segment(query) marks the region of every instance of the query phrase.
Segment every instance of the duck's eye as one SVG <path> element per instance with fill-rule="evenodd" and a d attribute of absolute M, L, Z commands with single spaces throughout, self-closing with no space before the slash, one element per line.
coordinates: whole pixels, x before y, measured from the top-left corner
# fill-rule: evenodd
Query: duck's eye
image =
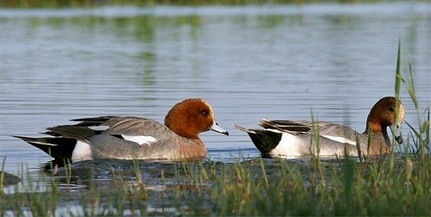
<path fill-rule="evenodd" d="M 202 112 L 201 110 L 201 113 L 203 116 L 207 116 L 208 115 L 208 111 L 203 110 Z"/>
<path fill-rule="evenodd" d="M 389 106 L 388 110 L 392 112 L 396 111 L 395 110 L 394 106 Z"/>

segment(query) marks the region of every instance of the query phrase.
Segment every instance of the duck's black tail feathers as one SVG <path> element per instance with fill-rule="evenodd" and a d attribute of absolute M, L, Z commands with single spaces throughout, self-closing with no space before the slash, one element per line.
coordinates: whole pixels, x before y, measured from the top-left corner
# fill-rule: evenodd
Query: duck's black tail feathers
<path fill-rule="evenodd" d="M 40 149 L 55 159 L 52 162 L 45 165 L 44 169 L 49 169 L 51 164 L 54 165 L 63 166 L 68 163 L 71 162 L 72 152 L 74 149 L 77 141 L 76 139 L 60 137 L 49 137 L 35 138 L 20 136 L 13 136 L 22 140 Z"/>
<path fill-rule="evenodd" d="M 275 130 L 257 129 L 250 129 L 235 125 L 236 128 L 242 131 L 247 132 L 252 141 L 256 147 L 261 153 L 263 158 L 264 157 L 270 157 L 270 153 L 279 143 L 282 137 L 282 133 Z"/>

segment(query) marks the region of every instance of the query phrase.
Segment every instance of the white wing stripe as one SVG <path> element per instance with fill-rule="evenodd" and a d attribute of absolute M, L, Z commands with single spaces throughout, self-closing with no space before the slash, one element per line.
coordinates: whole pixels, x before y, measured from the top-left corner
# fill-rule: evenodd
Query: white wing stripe
<path fill-rule="evenodd" d="M 124 135 L 122 134 L 123 139 L 133 142 L 140 144 L 138 145 L 149 144 L 154 143 L 158 140 L 151 136 L 132 136 Z"/>
<path fill-rule="evenodd" d="M 334 141 L 338 142 L 352 145 L 356 146 L 357 144 L 356 142 L 346 138 L 342 137 L 333 136 L 325 135 L 320 135 Z"/>

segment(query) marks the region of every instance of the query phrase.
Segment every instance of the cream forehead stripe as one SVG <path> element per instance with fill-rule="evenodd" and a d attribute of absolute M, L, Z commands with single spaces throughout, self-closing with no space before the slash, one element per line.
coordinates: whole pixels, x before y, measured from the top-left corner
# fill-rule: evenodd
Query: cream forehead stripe
<path fill-rule="evenodd" d="M 211 105 L 205 100 L 201 100 L 201 102 L 202 102 L 208 107 L 210 111 L 209 111 L 211 116 L 215 116 L 214 115 Z"/>
<path fill-rule="evenodd" d="M 398 114 L 398 120 L 399 122 L 403 122 L 405 113 L 405 109 L 403 105 L 403 104 L 400 103 Z"/>
<path fill-rule="evenodd" d="M 203 100 L 202 101 L 206 106 L 212 110 L 212 107 L 211 106 L 207 101 Z"/>

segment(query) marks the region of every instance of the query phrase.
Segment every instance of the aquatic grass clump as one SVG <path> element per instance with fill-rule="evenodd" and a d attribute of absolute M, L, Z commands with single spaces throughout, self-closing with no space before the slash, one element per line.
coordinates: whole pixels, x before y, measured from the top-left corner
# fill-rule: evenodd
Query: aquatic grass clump
<path fill-rule="evenodd" d="M 211 212 L 216 215 L 249 215 L 253 216 L 258 215 L 290 215 L 288 207 L 290 204 L 286 203 L 294 195 L 299 198 L 303 197 L 306 187 L 302 181 L 302 176 L 297 176 L 293 178 L 288 177 L 288 171 L 294 169 L 280 162 L 272 162 L 268 163 L 262 159 L 254 161 L 251 161 L 246 164 L 237 164 L 226 167 L 223 176 L 216 185 L 212 193 L 213 206 Z M 262 178 L 267 176 L 266 172 L 271 172 L 280 171 L 279 176 L 268 175 L 268 179 Z M 261 163 L 265 167 L 260 167 Z M 285 190 L 290 188 L 290 192 Z"/>
<path fill-rule="evenodd" d="M 170 216 L 174 215 L 201 216 L 309 215 L 427 215 L 430 210 L 430 186 L 429 182 L 431 165 L 430 161 L 419 163 L 414 159 L 407 160 L 403 155 L 395 155 L 394 170 L 388 171 L 388 156 L 359 163 L 353 159 L 321 160 L 320 169 L 315 167 L 309 159 L 290 160 L 262 158 L 235 163 L 192 163 L 188 162 L 164 166 L 159 172 L 166 173 L 164 183 L 156 177 L 145 184 L 145 191 L 148 198 L 142 197 L 137 183 L 117 170 L 112 180 L 75 180 L 66 187 L 60 188 L 60 178 L 50 182 L 57 188 L 42 192 L 15 193 L 1 198 L 1 214 L 8 213 L 49 216 L 53 213 L 92 216 L 135 215 L 155 215 Z M 42 179 L 31 181 L 35 183 L 47 183 Z M 321 170 L 325 180 L 325 187 L 320 177 Z M 87 188 L 74 188 L 75 185 L 83 185 Z M 144 172 L 146 165 L 141 165 Z M 48 175 L 45 179 L 51 179 Z"/>
<path fill-rule="evenodd" d="M 405 79 L 401 78 L 403 82 L 406 86 L 409 94 L 414 104 L 416 112 L 418 127 L 419 130 L 416 130 L 416 128 L 406 121 L 406 123 L 410 129 L 410 137 L 413 144 L 409 147 L 407 145 L 407 151 L 414 152 L 415 156 L 420 157 L 423 161 L 427 155 L 431 154 L 430 135 L 430 107 L 427 107 L 422 113 L 419 109 L 419 103 L 415 93 L 413 78 L 413 74 L 411 64 L 409 64 L 409 76 Z"/>
<path fill-rule="evenodd" d="M 430 186 L 429 182 L 431 165 L 430 161 L 419 163 L 399 157 L 395 162 L 396 169 L 392 171 L 388 170 L 389 164 L 388 159 L 378 160 L 373 162 L 357 163 L 351 159 L 343 159 L 340 165 L 336 163 L 328 163 L 323 161 L 326 181 L 312 178 L 313 168 L 309 163 L 303 163 L 284 161 L 277 162 L 260 159 L 266 167 L 274 167 L 270 170 L 279 172 L 268 177 L 268 183 L 258 171 L 258 167 L 251 169 L 246 166 L 238 164 L 227 169 L 223 179 L 219 180 L 211 194 L 213 203 L 211 212 L 215 215 L 244 216 L 269 215 L 273 216 L 300 215 L 353 215 L 357 216 L 366 215 L 383 215 L 387 216 L 402 215 L 412 216 L 417 215 L 428 215 L 430 211 Z"/>

